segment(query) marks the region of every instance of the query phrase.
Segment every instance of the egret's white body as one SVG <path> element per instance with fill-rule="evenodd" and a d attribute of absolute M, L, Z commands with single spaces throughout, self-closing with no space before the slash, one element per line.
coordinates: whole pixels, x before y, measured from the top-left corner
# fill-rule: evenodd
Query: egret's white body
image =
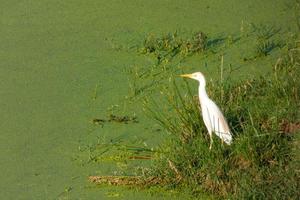
<path fill-rule="evenodd" d="M 226 120 L 218 106 L 209 98 L 206 92 L 205 85 L 206 87 L 206 82 L 204 76 L 201 72 L 195 72 L 197 73 L 181 75 L 182 77 L 186 77 L 194 79 L 198 81 L 199 83 L 199 99 L 204 123 L 208 131 L 209 137 L 210 135 L 210 147 L 209 147 L 211 150 L 213 140 L 212 137 L 212 132 L 213 132 L 225 142 L 226 144 L 230 145 L 232 141 L 232 135 Z"/>

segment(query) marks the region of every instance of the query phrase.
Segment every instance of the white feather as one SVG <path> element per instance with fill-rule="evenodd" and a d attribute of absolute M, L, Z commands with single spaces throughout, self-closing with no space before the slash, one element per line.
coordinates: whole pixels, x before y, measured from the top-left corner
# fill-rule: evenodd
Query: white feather
<path fill-rule="evenodd" d="M 232 142 L 232 135 L 226 120 L 224 116 L 219 108 L 208 96 L 205 89 L 206 83 L 204 76 L 201 72 L 195 72 L 197 73 L 181 75 L 182 77 L 186 77 L 194 79 L 198 81 L 199 83 L 199 99 L 201 107 L 202 115 L 204 123 L 208 131 L 210 138 L 210 148 L 211 150 L 212 142 L 212 132 L 213 132 L 223 141 L 227 144 L 230 145 Z"/>
<path fill-rule="evenodd" d="M 201 108 L 204 122 L 210 134 L 213 132 L 227 144 L 230 145 L 232 141 L 232 136 L 229 127 L 225 118 L 222 113 L 218 107 L 212 100 L 206 98 L 205 103 L 201 104 Z"/>

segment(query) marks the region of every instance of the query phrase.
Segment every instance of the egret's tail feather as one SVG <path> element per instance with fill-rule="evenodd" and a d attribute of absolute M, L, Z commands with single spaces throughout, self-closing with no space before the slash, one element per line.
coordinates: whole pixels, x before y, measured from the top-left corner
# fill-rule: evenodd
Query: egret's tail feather
<path fill-rule="evenodd" d="M 232 142 L 232 134 L 229 132 L 215 132 L 218 137 L 228 145 L 230 145 Z"/>
<path fill-rule="evenodd" d="M 232 142 L 232 136 L 230 132 L 228 133 L 221 133 L 220 136 L 223 141 L 228 145 L 230 145 Z"/>

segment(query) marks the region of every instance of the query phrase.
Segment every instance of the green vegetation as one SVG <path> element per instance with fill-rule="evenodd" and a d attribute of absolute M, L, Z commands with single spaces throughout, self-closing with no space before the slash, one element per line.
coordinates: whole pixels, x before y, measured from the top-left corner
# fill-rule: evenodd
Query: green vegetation
<path fill-rule="evenodd" d="M 180 64 L 189 57 L 200 55 L 202 57 L 206 57 L 217 53 L 228 44 L 232 44 L 238 40 L 238 39 L 232 36 L 227 37 L 227 44 L 225 44 L 225 37 L 221 36 L 209 37 L 201 31 L 197 31 L 190 33 L 176 31 L 173 33 L 168 33 L 156 38 L 153 34 L 147 35 L 138 49 L 138 54 L 146 55 L 153 60 L 152 64 L 144 66 L 137 66 L 135 65 L 126 71 L 129 76 L 130 88 L 131 90 L 129 95 L 130 99 L 139 99 L 138 97 L 147 96 L 144 94 L 150 94 L 158 90 L 164 84 L 165 80 L 169 79 L 170 74 L 175 74 L 182 70 L 182 66 Z"/>
<path fill-rule="evenodd" d="M 210 152 L 208 148 L 209 143 L 206 129 L 202 121 L 199 109 L 198 100 L 191 91 L 187 82 L 182 88 L 175 84 L 162 93 L 167 96 L 167 101 L 172 108 L 163 109 L 160 103 L 150 100 L 146 102 L 150 111 L 150 115 L 159 122 L 166 132 L 171 135 L 167 143 L 161 146 L 162 153 L 158 154 L 152 168 L 147 171 L 147 176 L 156 176 L 168 181 L 167 188 L 189 188 L 192 193 L 196 195 L 205 192 L 220 198 L 253 199 L 297 199 L 299 195 L 299 165 L 297 157 L 299 150 L 300 90 L 299 78 L 300 74 L 300 47 L 298 42 L 295 46 L 287 46 L 286 52 L 276 61 L 272 74 L 268 77 L 262 77 L 255 79 L 244 80 L 235 84 L 230 81 L 213 83 L 209 83 L 208 90 L 210 95 L 224 111 L 234 134 L 234 140 L 231 146 L 222 145 L 218 138 L 214 138 L 214 146 Z"/>
<path fill-rule="evenodd" d="M 126 185 L 145 188 L 160 187 L 168 190 L 187 191 L 196 198 L 204 194 L 214 198 L 247 199 L 297 199 L 300 194 L 298 190 L 300 177 L 297 153 L 299 152 L 300 111 L 300 83 L 297 79 L 300 75 L 300 43 L 296 40 L 283 44 L 282 40 L 276 40 L 276 35 L 281 30 L 270 26 L 249 24 L 250 29 L 245 36 L 230 36 L 211 39 L 201 31 L 194 33 L 192 37 L 185 37 L 177 32 L 158 37 L 150 34 L 145 39 L 138 52 L 155 59 L 154 65 L 140 67 L 135 66 L 129 71 L 132 92 L 130 100 L 143 100 L 146 113 L 160 124 L 164 132 L 169 135 L 165 142 L 154 148 L 148 148 L 140 143 L 136 149 L 131 149 L 125 144 L 108 146 L 104 143 L 95 145 L 91 152 L 90 161 L 97 162 L 105 160 L 112 160 L 125 163 L 127 169 L 129 160 L 147 160 L 152 162 L 151 167 L 145 166 L 139 166 L 132 173 L 136 176 L 99 176 L 91 177 L 91 181 L 101 184 Z M 209 56 L 221 56 L 220 80 L 208 81 L 207 89 L 210 96 L 222 109 L 229 123 L 234 136 L 233 145 L 227 146 L 214 136 L 213 149 L 209 151 L 209 138 L 200 113 L 198 96 L 194 96 L 196 88 L 191 88 L 186 80 L 175 81 L 174 76 L 185 69 L 179 65 L 187 57 L 199 54 Z M 268 75 L 239 81 L 231 79 L 231 75 L 229 71 L 224 80 L 223 50 L 242 38 L 244 40 L 255 41 L 254 49 L 248 60 L 254 60 L 268 56 L 278 47 L 279 58 L 273 64 L 273 69 Z"/>
<path fill-rule="evenodd" d="M 279 32 L 279 29 L 275 29 L 274 27 L 263 26 L 263 25 L 258 26 L 252 25 L 256 36 L 256 53 L 255 57 L 267 56 L 274 48 L 279 47 L 279 44 L 277 44 L 270 38 Z"/>
<path fill-rule="evenodd" d="M 281 54 L 274 64 L 272 72 L 267 76 L 237 81 L 230 78 L 231 74 L 225 75 L 228 79 L 224 80 L 223 59 L 221 59 L 221 77 L 219 81 L 208 81 L 207 89 L 210 96 L 222 109 L 229 123 L 234 135 L 233 145 L 227 146 L 214 136 L 213 150 L 209 151 L 209 138 L 200 113 L 198 96 L 194 96 L 196 88 L 191 88 L 186 80 L 175 81 L 173 75 L 183 68 L 176 67 L 172 59 L 182 52 L 182 46 L 190 46 L 188 53 L 201 52 L 209 50 L 209 43 L 204 33 L 200 32 L 195 35 L 192 45 L 187 45 L 175 33 L 162 38 L 147 37 L 144 44 L 143 54 L 154 55 L 158 62 L 150 71 L 146 67 L 142 69 L 136 67 L 131 73 L 136 77 L 132 79 L 134 89 L 140 88 L 133 96 L 135 97 L 152 87 L 151 93 L 143 96 L 144 106 L 149 116 L 160 124 L 162 128 L 169 136 L 159 147 L 153 149 L 146 146 L 141 141 L 133 148 L 122 142 L 112 143 L 99 142 L 88 149 L 90 153 L 89 161 L 95 162 L 104 161 L 116 161 L 121 170 L 118 174 L 123 176 L 100 176 L 90 177 L 90 181 L 102 184 L 125 185 L 145 188 L 160 187 L 168 190 L 187 191 L 196 198 L 204 194 L 214 198 L 247 199 L 297 199 L 299 195 L 299 165 L 298 161 L 300 121 L 300 83 L 297 79 L 300 75 L 300 45 L 299 40 L 280 47 Z M 268 55 L 276 45 L 270 39 L 278 31 L 272 28 L 262 26 L 254 28 L 254 36 L 261 45 L 254 54 L 254 58 Z M 128 160 L 147 160 L 152 163 L 151 167 L 141 165 L 134 170 L 130 177 L 123 174 L 121 169 L 128 169 Z M 151 80 L 149 87 L 140 85 L 147 80 Z M 169 69 L 163 67 L 170 58 Z"/>
<path fill-rule="evenodd" d="M 127 116 L 117 116 L 113 114 L 110 114 L 108 117 L 108 119 L 94 118 L 92 121 L 93 124 L 96 125 L 101 125 L 103 128 L 104 124 L 105 123 L 110 122 L 114 122 L 128 124 L 130 122 L 134 123 L 138 123 L 137 117 L 135 116 L 131 117 L 126 115 Z"/>
<path fill-rule="evenodd" d="M 192 38 L 186 38 L 180 37 L 177 32 L 173 33 L 169 33 L 160 37 L 156 37 L 151 34 L 145 38 L 143 46 L 139 51 L 143 54 L 154 54 L 157 59 L 158 64 L 164 61 L 167 62 L 178 54 L 185 56 L 197 53 L 203 52 L 207 48 L 208 42 L 208 38 L 205 33 L 200 31 L 196 32 Z"/>
<path fill-rule="evenodd" d="M 143 140 L 135 138 L 134 140 L 129 141 L 125 141 L 121 138 L 117 138 L 108 140 L 102 137 L 98 137 L 96 142 L 88 145 L 84 145 L 80 146 L 79 151 L 80 149 L 81 154 L 79 154 L 75 157 L 73 159 L 78 161 L 82 164 L 84 164 L 92 162 L 96 163 L 105 162 L 109 162 L 113 161 L 117 163 L 118 167 L 121 169 L 120 174 L 123 174 L 124 169 L 130 167 L 128 163 L 129 160 L 133 161 L 136 160 L 147 160 L 151 159 L 156 150 L 148 147 L 146 143 L 143 142 Z"/>
<path fill-rule="evenodd" d="M 256 53 L 258 57 L 263 56 L 267 56 L 270 51 L 276 47 L 275 43 L 273 41 L 263 40 L 259 40 L 256 47 Z"/>

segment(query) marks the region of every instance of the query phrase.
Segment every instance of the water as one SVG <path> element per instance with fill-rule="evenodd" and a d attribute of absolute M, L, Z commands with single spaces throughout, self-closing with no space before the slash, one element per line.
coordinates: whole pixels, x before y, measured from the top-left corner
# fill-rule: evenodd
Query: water
<path fill-rule="evenodd" d="M 0 144 L 1 172 L 0 193 L 1 199 L 104 199 L 113 197 L 123 199 L 142 199 L 175 198 L 164 194 L 150 195 L 145 191 L 140 192 L 111 187 L 96 188 L 86 180 L 88 175 L 113 173 L 115 167 L 114 163 L 80 165 L 71 158 L 77 155 L 80 144 L 94 141 L 98 136 L 112 138 L 122 135 L 123 138 L 142 138 L 151 146 L 157 144 L 164 137 L 152 131 L 154 124 L 143 115 L 140 107 L 129 105 L 124 107 L 124 99 L 129 91 L 128 76 L 124 71 L 135 64 L 148 64 L 150 59 L 137 55 L 135 51 L 125 49 L 140 41 L 146 35 L 150 33 L 160 34 L 180 30 L 190 31 L 201 30 L 211 35 L 240 33 L 243 24 L 266 24 L 281 28 L 282 34 L 288 36 L 296 28 L 288 1 L 243 1 L 235 0 L 223 2 L 215 1 L 135 1 L 103 1 L 94 0 L 82 1 L 31 0 L 1 1 L 0 39 L 1 43 L 0 54 L 0 131 Z M 232 63 L 236 68 L 245 65 L 236 75 L 246 76 L 256 74 L 267 70 L 260 66 L 274 61 L 272 56 L 256 63 L 245 64 L 235 61 L 248 52 L 246 46 L 252 42 L 246 40 L 225 53 L 224 64 Z M 128 125 L 116 124 L 94 129 L 90 122 L 93 118 L 106 116 L 109 108 L 115 104 L 118 112 L 132 115 L 136 113 L 141 123 Z M 204 70 L 217 73 L 219 62 L 216 58 L 203 61 L 197 56 L 184 61 L 191 66 L 190 70 L 195 70 L 205 62 L 212 67 Z M 96 84 L 97 86 L 97 97 L 93 100 Z"/>

